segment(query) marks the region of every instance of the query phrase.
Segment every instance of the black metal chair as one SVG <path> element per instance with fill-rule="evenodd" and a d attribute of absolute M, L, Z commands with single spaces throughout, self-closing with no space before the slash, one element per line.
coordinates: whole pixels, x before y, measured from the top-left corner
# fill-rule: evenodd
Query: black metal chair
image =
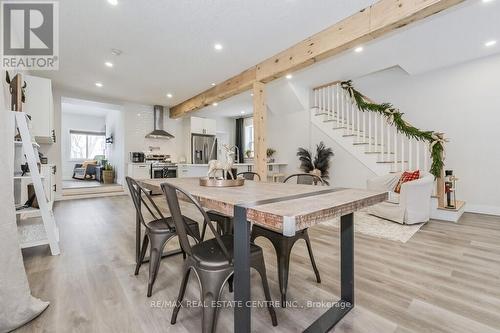
<path fill-rule="evenodd" d="M 244 179 L 249 180 L 253 180 L 251 181 L 258 179 L 256 180 L 261 181 L 261 178 L 259 174 L 254 172 L 248 171 L 244 172 L 241 172 L 236 175 L 238 176 L 242 175 Z"/>
<path fill-rule="evenodd" d="M 221 235 L 233 234 L 232 217 L 210 209 L 207 213 L 211 221 L 217 222 L 217 232 Z M 254 172 L 246 171 L 248 172 L 241 172 L 236 175 L 239 176 L 243 176 L 247 180 L 253 180 L 257 179 L 258 181 L 262 180 L 259 174 Z"/>
<path fill-rule="evenodd" d="M 286 307 L 286 297 L 288 282 L 290 259 L 291 252 L 294 245 L 299 239 L 303 239 L 306 243 L 312 266 L 316 277 L 317 283 L 321 283 L 320 274 L 315 261 L 310 240 L 308 234 L 308 229 L 304 229 L 296 232 L 295 236 L 289 237 L 283 235 L 283 234 L 255 225 L 252 227 L 251 241 L 254 242 L 257 237 L 263 237 L 268 239 L 274 247 L 276 252 L 278 268 L 278 276 L 281 295 L 281 301 L 282 307 Z M 307 184 L 311 185 L 315 183 L 324 184 L 320 177 L 310 174 L 295 174 L 286 178 L 284 183 L 293 179 L 296 178 L 298 184 Z"/>
<path fill-rule="evenodd" d="M 215 332 L 217 320 L 218 309 L 215 303 L 219 300 L 221 293 L 226 282 L 234 274 L 233 257 L 233 237 L 229 235 L 221 236 L 210 222 L 210 219 L 197 200 L 184 190 L 171 184 L 163 183 L 162 189 L 166 196 L 169 208 L 174 221 L 182 248 L 187 255 L 183 269 L 183 277 L 177 301 L 171 319 L 171 324 L 175 324 L 183 300 L 191 269 L 197 275 L 201 291 L 201 303 L 204 304 L 202 315 L 202 333 Z M 188 240 L 186 230 L 186 220 L 182 218 L 177 192 L 196 206 L 204 218 L 204 229 L 207 225 L 216 237 L 191 246 Z M 251 253 L 250 266 L 258 271 L 261 276 L 264 292 L 273 326 L 277 326 L 276 314 L 272 306 L 265 265 L 262 249 L 258 245 L 251 244 L 250 253 Z"/>
<path fill-rule="evenodd" d="M 140 254 L 134 274 L 138 275 L 141 266 L 144 260 L 145 254 L 148 247 L 148 243 L 151 243 L 150 249 L 149 270 L 149 279 L 147 296 L 150 297 L 152 293 L 152 288 L 156 279 L 164 248 L 167 242 L 177 235 L 174 223 L 172 217 L 165 217 L 152 199 L 147 190 L 142 187 L 132 178 L 126 177 L 127 184 L 135 207 L 137 215 L 145 229 L 145 234 L 143 240 Z M 199 226 L 197 222 L 183 216 L 188 226 L 188 232 L 190 236 L 194 238 L 197 242 L 201 241 L 199 230 Z M 142 206 L 146 207 L 153 219 L 146 223 L 142 211 Z"/>

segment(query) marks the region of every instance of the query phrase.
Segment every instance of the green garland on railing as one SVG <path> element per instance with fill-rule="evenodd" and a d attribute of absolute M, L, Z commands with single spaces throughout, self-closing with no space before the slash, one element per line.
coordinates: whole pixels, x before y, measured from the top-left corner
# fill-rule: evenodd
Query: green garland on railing
<path fill-rule="evenodd" d="M 441 172 L 444 165 L 444 143 L 448 141 L 442 133 L 430 131 L 422 131 L 415 127 L 410 125 L 402 118 L 404 113 L 402 113 L 390 103 L 377 104 L 366 100 L 368 99 L 361 93 L 353 88 L 352 81 L 347 81 L 341 82 L 341 87 L 346 90 L 357 105 L 360 110 L 376 112 L 386 117 L 388 122 L 394 125 L 399 132 L 405 135 L 409 138 L 413 138 L 420 141 L 428 141 L 430 145 L 430 149 L 432 161 L 430 171 L 436 178 L 441 176 Z"/>

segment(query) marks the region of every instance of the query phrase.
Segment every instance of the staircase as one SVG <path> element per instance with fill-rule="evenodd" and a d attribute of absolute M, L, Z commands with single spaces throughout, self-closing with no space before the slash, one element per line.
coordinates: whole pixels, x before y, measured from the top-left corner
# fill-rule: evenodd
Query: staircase
<path fill-rule="evenodd" d="M 315 88 L 312 93 L 311 122 L 339 144 L 347 151 L 377 175 L 417 169 L 428 171 L 431 162 L 428 143 L 409 138 L 397 132 L 396 128 L 383 116 L 374 112 L 364 112 L 358 108 L 345 89 L 343 89 L 339 81 Z"/>

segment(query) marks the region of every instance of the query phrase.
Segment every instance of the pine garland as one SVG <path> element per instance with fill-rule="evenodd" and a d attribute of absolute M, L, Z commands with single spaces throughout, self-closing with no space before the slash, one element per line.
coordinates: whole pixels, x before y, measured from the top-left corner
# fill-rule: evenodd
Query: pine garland
<path fill-rule="evenodd" d="M 356 104 L 360 110 L 364 112 L 367 111 L 376 112 L 386 117 L 388 122 L 396 127 L 397 131 L 411 138 L 421 141 L 428 141 L 430 145 L 432 164 L 429 172 L 435 176 L 436 178 L 441 176 L 441 172 L 444 165 L 443 157 L 444 145 L 448 140 L 444 138 L 444 134 L 431 131 L 422 131 L 403 120 L 404 113 L 402 113 L 390 103 L 377 104 L 370 101 L 361 93 L 354 88 L 351 80 L 347 81 L 341 82 L 341 87 L 348 92 L 351 98 Z"/>

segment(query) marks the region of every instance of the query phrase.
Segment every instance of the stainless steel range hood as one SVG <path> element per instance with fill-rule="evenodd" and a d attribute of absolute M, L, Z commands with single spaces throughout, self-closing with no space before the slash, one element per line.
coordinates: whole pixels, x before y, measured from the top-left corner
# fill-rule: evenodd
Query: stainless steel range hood
<path fill-rule="evenodd" d="M 164 110 L 163 106 L 158 105 L 154 105 L 154 130 L 145 136 L 146 138 L 161 139 L 171 139 L 175 137 L 163 129 L 164 115 Z"/>

